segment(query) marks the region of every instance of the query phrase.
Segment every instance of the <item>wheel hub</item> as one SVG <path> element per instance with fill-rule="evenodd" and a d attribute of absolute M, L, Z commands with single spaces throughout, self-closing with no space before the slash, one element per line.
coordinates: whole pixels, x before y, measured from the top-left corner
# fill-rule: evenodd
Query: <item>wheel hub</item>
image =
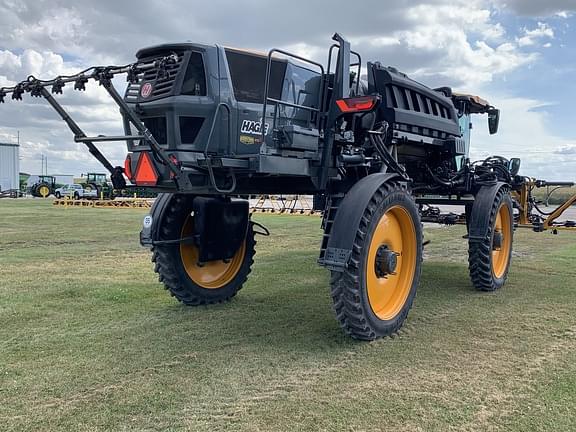
<path fill-rule="evenodd" d="M 376 254 L 375 263 L 375 273 L 378 278 L 383 278 L 391 274 L 395 274 L 397 266 L 397 253 L 389 249 L 387 245 L 381 245 L 378 249 Z"/>

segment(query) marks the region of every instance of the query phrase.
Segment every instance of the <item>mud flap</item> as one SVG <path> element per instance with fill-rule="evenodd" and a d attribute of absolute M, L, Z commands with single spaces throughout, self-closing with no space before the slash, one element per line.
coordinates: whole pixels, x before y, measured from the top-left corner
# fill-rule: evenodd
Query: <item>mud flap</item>
<path fill-rule="evenodd" d="M 195 197 L 193 202 L 194 216 L 194 242 L 199 250 L 199 262 L 231 259 L 240 248 L 246 237 L 249 220 L 249 200 L 224 200 L 216 198 Z"/>

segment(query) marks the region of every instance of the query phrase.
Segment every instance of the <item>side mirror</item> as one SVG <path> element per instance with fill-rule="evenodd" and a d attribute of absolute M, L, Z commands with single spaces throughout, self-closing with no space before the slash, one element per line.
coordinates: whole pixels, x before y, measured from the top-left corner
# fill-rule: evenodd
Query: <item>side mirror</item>
<path fill-rule="evenodd" d="M 509 162 L 509 169 L 510 173 L 513 177 L 517 175 L 519 171 L 521 163 L 521 159 L 519 158 L 511 158 Z"/>
<path fill-rule="evenodd" d="M 491 135 L 497 133 L 499 125 L 499 120 L 500 110 L 496 109 L 492 109 L 488 110 L 488 120 L 489 132 Z"/>

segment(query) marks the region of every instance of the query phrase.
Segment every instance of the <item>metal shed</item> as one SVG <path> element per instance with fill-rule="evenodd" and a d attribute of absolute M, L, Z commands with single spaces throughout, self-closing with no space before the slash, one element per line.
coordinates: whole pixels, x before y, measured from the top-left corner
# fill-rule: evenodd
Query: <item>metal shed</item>
<path fill-rule="evenodd" d="M 19 145 L 12 143 L 4 143 L 0 142 L 0 191 L 4 191 L 14 189 L 19 189 Z"/>

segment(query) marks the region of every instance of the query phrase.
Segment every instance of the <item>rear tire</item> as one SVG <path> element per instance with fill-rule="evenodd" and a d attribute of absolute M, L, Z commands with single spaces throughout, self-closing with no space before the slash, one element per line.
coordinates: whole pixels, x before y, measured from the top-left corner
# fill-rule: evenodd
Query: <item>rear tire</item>
<path fill-rule="evenodd" d="M 488 235 L 481 241 L 469 239 L 469 271 L 471 280 L 475 288 L 482 291 L 494 291 L 502 287 L 507 279 L 512 257 L 513 231 L 513 205 L 509 191 L 505 188 L 501 188 L 498 192 L 490 209 L 481 209 L 481 211 L 490 211 L 489 228 Z"/>
<path fill-rule="evenodd" d="M 153 253 L 152 260 L 155 264 L 155 272 L 159 274 L 159 281 L 163 283 L 166 289 L 181 302 L 187 305 L 197 305 L 217 303 L 229 300 L 241 289 L 251 270 L 255 253 L 255 239 L 251 222 L 248 229 L 245 241 L 236 254 L 229 262 L 219 261 L 213 261 L 205 263 L 201 266 L 196 263 L 197 249 L 194 245 L 182 243 L 176 244 L 155 245 L 152 249 Z M 174 239 L 191 235 L 193 219 L 191 215 L 192 207 L 192 197 L 176 196 L 165 211 L 161 226 L 161 238 L 168 239 Z"/>
<path fill-rule="evenodd" d="M 51 194 L 51 190 L 49 185 L 45 183 L 40 183 L 35 189 L 36 193 L 35 196 L 46 198 Z"/>
<path fill-rule="evenodd" d="M 355 339 L 372 340 L 394 334 L 400 329 L 407 317 L 415 296 L 421 273 L 422 251 L 422 230 L 418 210 L 414 200 L 405 187 L 397 183 L 388 183 L 381 186 L 375 193 L 366 207 L 356 234 L 349 263 L 344 272 L 332 272 L 331 283 L 331 292 L 337 318 L 345 332 Z"/>

